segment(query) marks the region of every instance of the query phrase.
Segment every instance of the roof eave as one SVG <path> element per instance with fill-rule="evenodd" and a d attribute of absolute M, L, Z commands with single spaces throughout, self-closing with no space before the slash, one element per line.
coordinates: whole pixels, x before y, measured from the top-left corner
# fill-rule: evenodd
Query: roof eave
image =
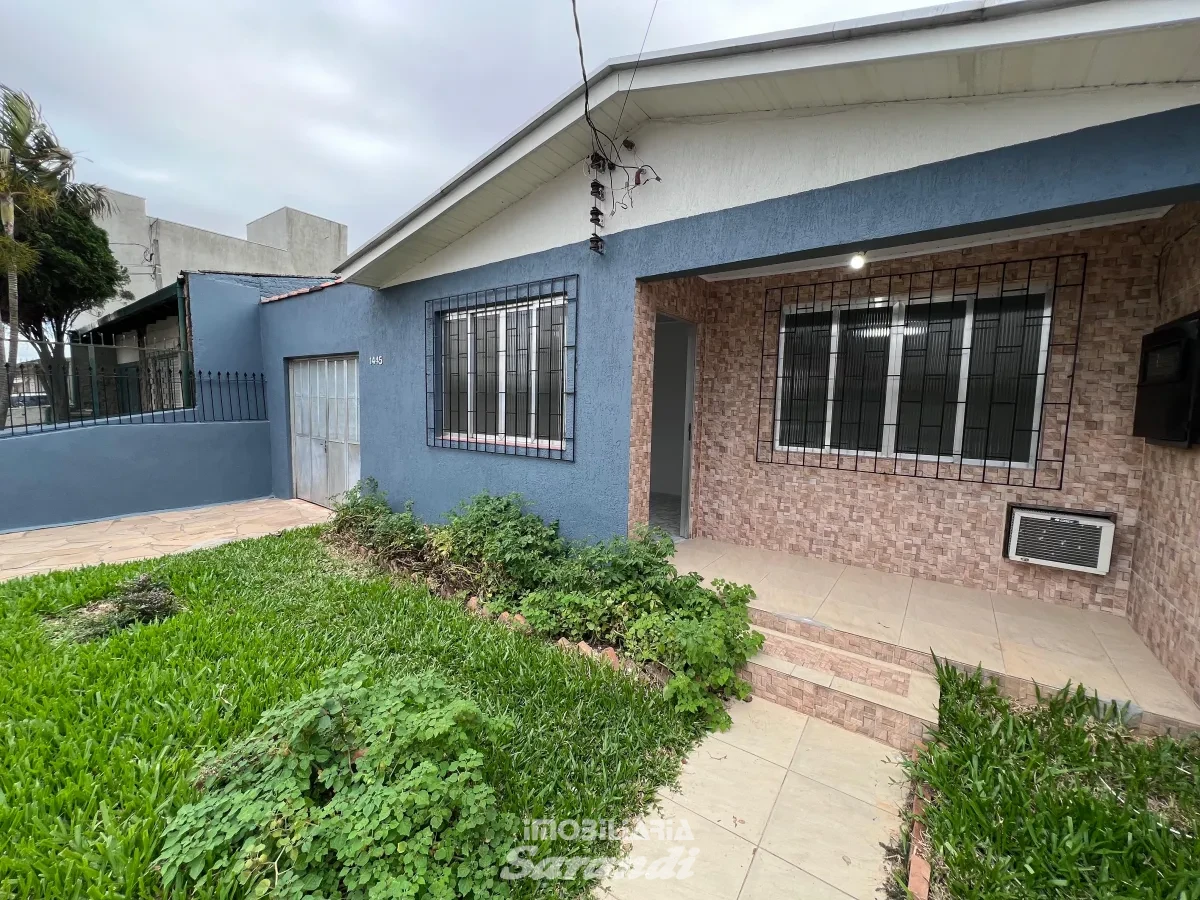
<path fill-rule="evenodd" d="M 1098 3 L 1104 0 L 960 0 L 951 3 L 776 32 L 749 37 L 688 46 L 643 54 L 639 60 L 635 55 L 611 58 L 587 77 L 589 91 L 613 74 L 627 69 L 685 62 L 810 45 L 840 42 L 885 34 L 905 33 Z M 436 191 L 357 248 L 333 269 L 335 274 L 348 279 L 375 260 L 361 261 L 440 200 L 454 192 L 468 179 L 478 173 L 516 145 L 550 118 L 583 96 L 585 85 L 581 82 L 467 166 Z"/>

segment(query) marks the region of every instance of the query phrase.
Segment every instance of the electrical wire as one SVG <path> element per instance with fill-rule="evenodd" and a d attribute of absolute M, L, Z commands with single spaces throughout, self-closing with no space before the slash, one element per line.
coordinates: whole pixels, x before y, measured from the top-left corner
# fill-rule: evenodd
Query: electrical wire
<path fill-rule="evenodd" d="M 658 0 L 654 0 L 650 16 L 644 33 L 643 40 L 632 71 L 630 81 L 627 87 L 614 131 L 619 134 L 621 120 L 632 89 L 648 37 L 649 33 L 658 4 Z"/>
<path fill-rule="evenodd" d="M 571 0 L 572 13 L 577 42 L 584 96 L 584 119 L 589 130 L 592 151 L 589 161 L 589 169 L 600 173 L 606 170 L 608 175 L 610 207 L 609 216 L 615 214 L 617 208 L 630 209 L 633 204 L 633 191 L 644 183 L 642 176 L 647 171 L 652 172 L 654 180 L 661 181 L 660 177 L 653 167 L 643 162 L 634 150 L 638 165 L 627 165 L 622 157 L 620 148 L 614 138 L 598 127 L 591 116 L 590 90 L 584 54 L 582 35 L 578 12 L 577 0 Z M 657 6 L 658 0 L 654 0 L 651 13 L 616 123 L 618 133 L 622 118 L 644 49 Z M 618 190 L 613 174 L 618 168 L 625 174 L 625 184 Z M 593 229 L 593 240 L 599 237 Z"/>

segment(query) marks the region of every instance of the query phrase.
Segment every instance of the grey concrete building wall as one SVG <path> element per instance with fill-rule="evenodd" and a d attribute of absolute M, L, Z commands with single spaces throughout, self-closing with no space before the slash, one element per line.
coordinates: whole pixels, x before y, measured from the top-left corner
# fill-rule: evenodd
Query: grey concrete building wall
<path fill-rule="evenodd" d="M 345 225 L 289 207 L 284 207 L 247 225 L 247 237 L 251 241 L 279 248 L 290 253 L 294 274 L 314 275 L 330 273 L 348 253 L 348 230 Z"/>
<path fill-rule="evenodd" d="M 184 270 L 212 270 L 287 275 L 327 275 L 346 254 L 348 235 L 346 225 L 287 207 L 248 224 L 245 239 L 202 229 L 147 214 L 147 199 L 117 191 L 109 192 L 114 209 L 111 215 L 97 217 L 97 223 L 107 231 L 114 255 L 131 275 L 127 289 L 137 300 L 172 282 Z M 102 315 L 115 311 L 128 302 L 115 297 L 96 312 L 78 317 L 76 328 L 86 328 Z"/>

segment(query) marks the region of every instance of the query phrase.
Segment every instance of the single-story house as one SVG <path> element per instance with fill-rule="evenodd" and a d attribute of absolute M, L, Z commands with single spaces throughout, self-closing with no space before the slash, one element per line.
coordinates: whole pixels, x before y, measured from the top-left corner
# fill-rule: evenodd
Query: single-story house
<path fill-rule="evenodd" d="M 519 492 L 572 538 L 607 537 L 652 520 L 679 534 L 796 553 L 1125 616 L 1197 702 L 1200 698 L 1200 452 L 1133 436 L 1142 337 L 1158 326 L 1200 309 L 1200 10 L 1192 0 L 968 0 L 935 8 L 613 60 L 351 254 L 330 280 L 277 291 L 242 278 L 241 322 L 258 339 L 227 366 L 266 374 L 269 493 L 326 502 L 360 475 L 375 477 L 393 500 L 435 518 L 478 491 Z M 1012 506 L 1096 514 L 1115 523 L 1107 573 L 1030 564 L 1007 553 Z M 199 293 L 227 276 L 190 276 L 193 318 Z"/>
<path fill-rule="evenodd" d="M 271 418 L 273 491 L 290 496 L 307 473 L 294 435 L 307 379 L 284 376 L 307 357 L 356 357 L 350 428 L 361 443 L 359 473 L 376 477 L 393 498 L 435 517 L 477 491 L 519 491 L 574 537 L 613 535 L 650 518 L 653 497 L 681 534 L 773 548 L 1131 616 L 1149 644 L 1200 697 L 1200 454 L 1147 443 L 1132 433 L 1141 336 L 1200 305 L 1200 7 L 1186 1 L 969 3 L 612 61 L 598 71 L 572 91 L 357 250 L 337 269 L 341 283 L 262 303 L 261 334 L 272 408 L 293 412 Z M 1021 563 L 1005 557 L 1009 504 L 1100 512 L 1116 517 L 1111 569 L 1104 575 Z"/>

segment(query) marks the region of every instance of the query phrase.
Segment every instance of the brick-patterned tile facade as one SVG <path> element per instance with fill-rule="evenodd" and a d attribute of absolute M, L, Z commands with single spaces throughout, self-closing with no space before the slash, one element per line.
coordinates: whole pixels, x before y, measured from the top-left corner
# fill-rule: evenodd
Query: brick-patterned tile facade
<path fill-rule="evenodd" d="M 757 461 L 756 451 L 765 290 L 772 287 L 839 280 L 848 277 L 846 268 L 712 283 L 692 278 L 641 283 L 636 304 L 630 503 L 630 524 L 647 520 L 654 314 L 667 313 L 699 323 L 696 428 L 693 463 L 692 533 L 699 537 L 798 553 L 803 555 L 1124 615 L 1128 609 L 1142 482 L 1144 442 L 1131 434 L 1141 335 L 1161 318 L 1155 287 L 1165 222 L 1153 220 L 868 265 L 855 278 L 1086 253 L 1087 270 L 1062 487 L 1058 490 L 832 470 Z M 1006 511 L 1009 502 L 1115 512 L 1118 522 L 1111 573 L 1097 576 L 1011 562 L 1001 557 Z"/>
<path fill-rule="evenodd" d="M 1145 444 L 1144 471 L 1136 546 L 1133 555 L 1129 609 L 1132 624 L 1165 667 L 1181 682 L 1196 703 L 1200 703 L 1200 448 L 1183 449 Z M 1167 322 L 1200 309 L 1200 203 L 1175 208 L 1162 222 L 1167 244 L 1161 260 L 1161 301 L 1154 306 L 1152 326 Z"/>

